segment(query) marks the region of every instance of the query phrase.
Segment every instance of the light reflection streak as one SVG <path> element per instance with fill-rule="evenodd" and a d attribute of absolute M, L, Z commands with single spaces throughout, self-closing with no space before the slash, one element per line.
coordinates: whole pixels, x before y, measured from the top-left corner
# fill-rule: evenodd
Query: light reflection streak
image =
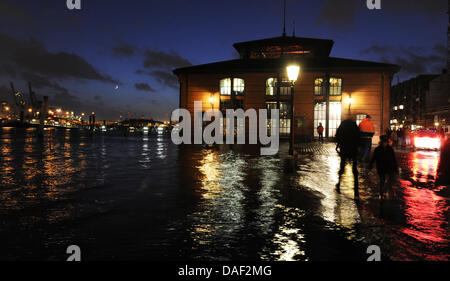
<path fill-rule="evenodd" d="M 411 162 L 412 178 L 416 183 L 423 184 L 427 184 L 418 188 L 408 185 L 404 181 L 399 192 L 403 192 L 404 202 L 404 209 L 406 220 L 406 225 L 400 228 L 401 232 L 416 240 L 422 242 L 411 245 L 407 245 L 409 248 L 418 247 L 417 249 L 410 249 L 426 260 L 443 261 L 448 260 L 450 256 L 443 251 L 437 249 L 448 249 L 449 241 L 448 223 L 446 216 L 448 212 L 447 199 L 437 195 L 435 191 L 429 188 L 436 179 L 439 162 L 439 154 L 436 152 L 421 152 L 410 153 L 409 164 Z"/>
<path fill-rule="evenodd" d="M 340 166 L 340 158 L 335 152 L 330 155 L 316 155 L 309 161 L 301 166 L 298 172 L 299 177 L 297 181 L 300 186 L 305 186 L 309 189 L 316 191 L 323 195 L 321 198 L 321 208 L 320 212 L 324 219 L 342 226 L 351 229 L 361 221 L 357 206 L 354 200 L 353 184 L 354 180 L 352 172 L 351 165 L 347 165 L 341 183 L 341 194 L 337 194 L 335 185 L 338 181 L 338 173 Z"/>
<path fill-rule="evenodd" d="M 218 155 L 217 151 L 205 150 L 197 168 L 202 175 L 200 179 L 201 185 L 200 191 L 202 199 L 201 208 L 189 216 L 194 220 L 191 235 L 193 239 L 199 246 L 210 245 L 218 236 L 221 239 L 228 240 L 230 244 L 233 238 L 243 225 L 243 215 L 244 217 L 243 203 L 245 186 L 243 182 L 245 176 L 243 170 L 245 166 L 245 162 L 242 157 L 232 152 Z"/>

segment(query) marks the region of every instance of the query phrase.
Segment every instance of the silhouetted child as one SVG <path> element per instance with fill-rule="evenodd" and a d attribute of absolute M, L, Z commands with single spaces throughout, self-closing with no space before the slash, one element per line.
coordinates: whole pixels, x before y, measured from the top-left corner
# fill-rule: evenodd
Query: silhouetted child
<path fill-rule="evenodd" d="M 389 138 L 386 136 L 381 136 L 379 146 L 375 150 L 373 154 L 372 158 L 370 162 L 370 168 L 373 168 L 373 163 L 376 162 L 377 174 L 378 172 L 380 183 L 380 197 L 384 198 L 384 191 L 386 184 L 386 180 L 388 177 L 388 185 L 389 191 L 392 191 L 392 185 L 395 175 L 398 174 L 398 167 L 395 155 L 394 150 L 389 144 Z"/>

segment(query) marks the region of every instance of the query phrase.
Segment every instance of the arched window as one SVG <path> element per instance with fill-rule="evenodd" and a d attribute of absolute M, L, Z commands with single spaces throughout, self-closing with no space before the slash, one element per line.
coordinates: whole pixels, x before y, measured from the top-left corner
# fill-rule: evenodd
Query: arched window
<path fill-rule="evenodd" d="M 276 86 L 277 80 L 277 78 L 268 78 L 266 81 L 266 95 L 269 96 L 275 96 L 277 92 Z"/>
<path fill-rule="evenodd" d="M 341 96 L 342 94 L 342 79 L 340 78 L 330 78 L 330 96 Z"/>
<path fill-rule="evenodd" d="M 245 85 L 245 83 L 243 79 L 239 78 L 234 78 L 233 81 L 233 90 L 236 96 L 237 95 L 244 95 Z"/>
<path fill-rule="evenodd" d="M 231 78 L 227 78 L 220 80 L 220 94 L 223 95 L 227 95 L 227 96 L 231 95 Z"/>
<path fill-rule="evenodd" d="M 325 95 L 326 91 L 326 88 L 323 82 L 324 82 L 324 79 L 322 78 L 317 78 L 316 80 L 315 78 L 314 91 L 315 95 L 317 96 L 321 96 Z"/>
<path fill-rule="evenodd" d="M 234 95 L 240 96 L 244 95 L 245 87 L 245 82 L 243 79 L 239 78 L 225 78 L 220 80 L 220 94 L 226 96 L 231 96 L 233 92 Z"/>

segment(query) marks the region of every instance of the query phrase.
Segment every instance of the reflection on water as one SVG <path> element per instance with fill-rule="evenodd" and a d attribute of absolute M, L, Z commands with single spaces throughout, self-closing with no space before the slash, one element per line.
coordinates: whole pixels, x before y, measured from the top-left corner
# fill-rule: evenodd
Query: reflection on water
<path fill-rule="evenodd" d="M 412 178 L 415 182 L 425 184 L 429 183 L 433 184 L 436 180 L 439 163 L 439 152 L 419 151 L 421 152 L 414 152 L 410 154 L 409 159 L 410 166 L 412 167 Z"/>
<path fill-rule="evenodd" d="M 377 215 L 372 209 L 371 201 L 376 192 L 376 179 L 361 177 L 360 203 L 354 200 L 352 167 L 347 167 L 339 194 L 335 189 L 340 159 L 330 146 L 321 153 L 302 156 L 297 160 L 295 172 L 289 172 L 292 163 L 285 156 L 260 157 L 247 147 L 211 147 L 191 146 L 177 147 L 164 135 L 90 137 L 75 130 L 46 130 L 44 139 L 35 138 L 35 130 L 22 130 L 3 128 L 0 133 L 0 217 L 3 224 L 0 234 L 0 259 L 61 259 L 67 245 L 78 243 L 89 250 L 89 259 L 153 259 L 248 260 L 281 260 L 364 259 L 366 245 L 373 242 L 367 233 L 375 230 L 361 231 L 367 222 L 374 223 Z M 430 188 L 416 188 L 411 182 L 420 183 L 419 187 L 426 187 L 435 176 L 438 159 L 431 154 L 415 153 L 408 158 L 403 177 L 411 181 L 401 181 L 396 190 L 401 201 L 398 213 L 406 218 L 400 224 L 385 217 L 380 225 L 394 224 L 393 235 L 388 236 L 395 248 L 392 252 L 405 259 L 414 259 L 420 250 L 444 253 L 448 242 L 448 204 Z M 444 255 L 434 255 L 434 259 L 445 259 Z M 406 243 L 405 236 L 415 239 Z"/>
<path fill-rule="evenodd" d="M 407 181 L 400 181 L 400 188 L 398 191 L 404 202 L 404 214 L 406 219 L 405 226 L 399 228 L 400 232 L 408 237 L 402 236 L 402 244 L 412 252 L 413 250 L 423 258 L 429 260 L 449 260 L 449 243 L 450 239 L 449 235 L 448 216 L 448 199 L 435 193 L 444 187 L 438 187 L 434 185 L 436 180 L 439 162 L 439 152 L 418 151 L 409 154 L 408 160 L 411 170 L 406 169 L 405 176 L 412 179 L 411 183 Z M 405 255 L 400 258 L 409 259 L 414 259 Z"/>
<path fill-rule="evenodd" d="M 342 181 L 342 186 L 341 193 L 337 193 L 335 187 L 338 180 L 338 173 L 340 166 L 340 157 L 335 153 L 331 153 L 326 155 L 317 155 L 306 158 L 299 168 L 297 172 L 299 176 L 298 181 L 299 185 L 304 186 L 319 193 L 321 200 L 321 208 L 320 212 L 324 219 L 346 228 L 351 229 L 360 221 L 359 213 L 354 198 L 354 193 L 353 186 L 354 180 L 350 164 L 346 166 L 345 172 Z"/>

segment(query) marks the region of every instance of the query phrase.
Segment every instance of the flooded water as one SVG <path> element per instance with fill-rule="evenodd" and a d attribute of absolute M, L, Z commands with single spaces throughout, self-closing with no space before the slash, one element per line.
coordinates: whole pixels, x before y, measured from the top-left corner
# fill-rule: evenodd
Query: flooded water
<path fill-rule="evenodd" d="M 399 153 L 402 169 L 401 177 L 394 189 L 395 196 L 382 202 L 377 197 L 377 180 L 375 174 L 361 171 L 360 199 L 356 201 L 352 186 L 353 180 L 349 166 L 340 193 L 335 190 L 339 160 L 331 144 L 300 156 L 295 166 L 286 156 L 258 157 L 252 147 L 232 146 L 211 147 L 193 146 L 176 147 L 165 135 L 135 136 L 89 136 L 75 130 L 48 130 L 43 139 L 36 138 L 33 130 L 2 128 L 0 132 L 0 173 L 1 177 L 0 202 L 0 260 L 66 260 L 66 247 L 74 244 L 80 246 L 84 260 L 367 260 L 366 250 L 369 245 L 380 245 L 384 259 L 401 260 L 449 260 L 449 215 L 448 188 L 433 186 L 439 162 L 439 154 L 430 152 Z"/>

